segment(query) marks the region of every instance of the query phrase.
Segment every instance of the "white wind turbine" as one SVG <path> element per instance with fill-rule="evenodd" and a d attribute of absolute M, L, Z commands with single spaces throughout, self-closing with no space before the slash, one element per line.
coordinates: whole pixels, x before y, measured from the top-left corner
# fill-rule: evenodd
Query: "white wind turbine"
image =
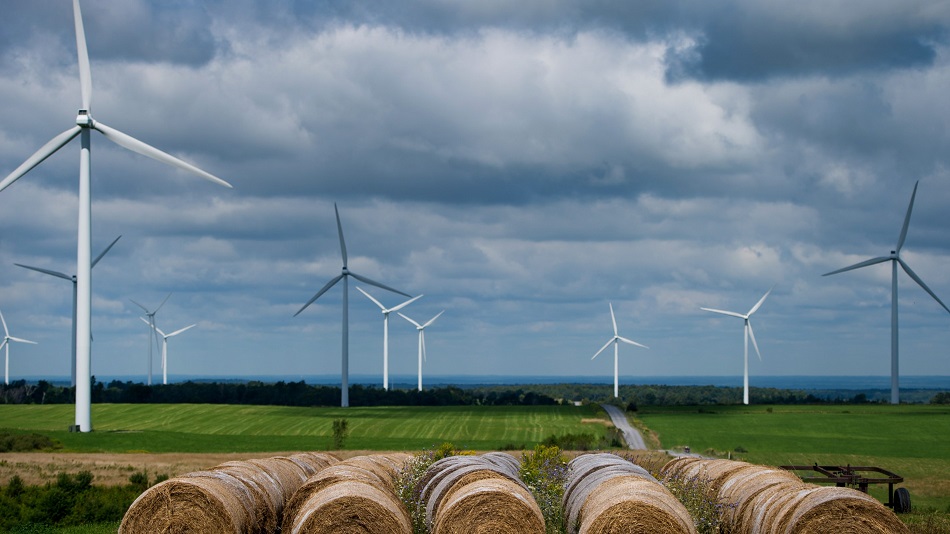
<path fill-rule="evenodd" d="M 751 316 L 758 310 L 774 288 L 773 285 L 761 298 L 746 314 L 709 308 L 701 307 L 702 310 L 726 315 L 740 318 L 744 320 L 744 370 L 743 393 L 743 403 L 749 405 L 748 354 L 748 345 L 750 339 L 761 362 L 761 354 L 757 345 L 753 330 L 750 321 Z"/>
<path fill-rule="evenodd" d="M 37 344 L 36 342 L 11 336 L 4 318 L 3 317 L 2 311 L 0 311 L 0 322 L 2 322 L 4 333 L 4 337 L 2 342 L 0 342 L 0 348 L 5 348 L 5 384 L 9 385 L 9 346 L 11 341 L 19 342 L 22 343 Z"/>
<path fill-rule="evenodd" d="M 149 325 L 148 338 L 148 362 L 147 385 L 152 385 L 153 360 L 152 351 L 153 340 L 156 347 L 158 346 L 158 332 L 155 320 L 155 316 L 171 296 L 170 292 L 161 303 L 154 311 L 150 311 L 143 305 L 129 298 L 129 300 L 144 310 L 147 318 L 149 319 L 145 322 Z"/>
<path fill-rule="evenodd" d="M 77 318 L 77 279 L 75 275 L 70 276 L 63 273 L 38 267 L 15 263 L 16 266 L 39 272 L 67 280 L 71 282 L 73 290 L 72 325 L 72 347 L 71 370 L 71 385 L 76 386 L 76 336 L 77 328 L 76 324 Z M 92 261 L 90 269 L 94 268 L 96 265 L 111 249 L 121 237 L 121 234 Z"/>
<path fill-rule="evenodd" d="M 74 126 L 53 138 L 31 156 L 0 183 L 0 192 L 6 188 L 76 137 L 81 139 L 79 178 L 79 195 L 77 254 L 77 357 L 76 402 L 75 425 L 70 429 L 85 432 L 91 431 L 91 279 L 91 195 L 90 178 L 91 134 L 94 129 L 119 146 L 187 171 L 224 186 L 231 187 L 227 182 L 192 165 L 93 119 L 91 112 L 92 82 L 90 65 L 79 1 L 73 0 L 74 23 L 76 35 L 82 107 L 78 112 Z"/>
<path fill-rule="evenodd" d="M 422 391 L 422 365 L 423 361 L 426 357 L 425 341 L 424 330 L 438 319 L 443 314 L 445 310 L 442 310 L 427 322 L 421 325 L 417 322 L 400 312 L 396 313 L 414 325 L 417 329 L 419 334 L 418 341 L 418 391 Z"/>
<path fill-rule="evenodd" d="M 614 334 L 612 338 L 605 343 L 594 355 L 592 361 L 612 343 L 614 346 L 614 397 L 619 397 L 619 350 L 618 346 L 621 341 L 625 343 L 648 349 L 649 347 L 626 338 L 619 336 L 617 324 L 611 302 L 609 304 Z"/>
<path fill-rule="evenodd" d="M 196 326 L 196 323 L 168 334 L 166 334 L 153 323 L 150 324 L 149 321 L 142 317 L 139 318 L 162 336 L 162 354 L 161 365 L 163 373 L 163 384 L 167 386 L 167 346 L 168 338 L 178 335 Z"/>
<path fill-rule="evenodd" d="M 900 253 L 905 241 L 919 181 L 915 185 L 905 217 L 902 229 L 895 249 L 887 256 L 877 257 L 840 269 L 822 275 L 827 276 L 867 266 L 890 261 L 892 273 L 891 326 L 891 404 L 899 404 L 899 351 L 898 328 L 898 290 L 897 265 L 899 264 L 904 271 L 939 304 L 950 314 L 950 310 L 908 265 L 901 257 Z"/>
<path fill-rule="evenodd" d="M 383 389 L 388 391 L 388 321 L 390 313 L 399 310 L 423 296 L 419 295 L 408 300 L 392 308 L 386 308 L 384 305 L 361 288 L 357 286 L 356 288 L 380 308 L 384 318 L 383 362 Z"/>
<path fill-rule="evenodd" d="M 338 282 L 343 280 L 342 317 L 342 358 L 341 381 L 341 407 L 349 407 L 348 390 L 348 304 L 348 278 L 351 276 L 359 281 L 408 297 L 412 296 L 372 280 L 348 270 L 347 263 L 347 253 L 338 208 L 334 202 L 335 212 L 343 264 L 341 273 L 328 282 L 308 301 L 294 314 L 295 318 L 304 310 Z"/>

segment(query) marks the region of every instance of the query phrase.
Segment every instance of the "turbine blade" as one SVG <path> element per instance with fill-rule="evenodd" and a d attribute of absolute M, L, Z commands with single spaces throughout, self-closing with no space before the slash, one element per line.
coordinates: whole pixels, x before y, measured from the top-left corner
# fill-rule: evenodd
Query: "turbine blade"
<path fill-rule="evenodd" d="M 863 261 L 853 265 L 824 274 L 821 276 L 827 276 L 844 272 L 884 262 L 889 260 L 892 258 L 889 256 L 882 256 Z"/>
<path fill-rule="evenodd" d="M 294 318 L 298 315 L 311 304 L 321 296 L 334 285 L 341 280 L 344 276 L 344 274 L 340 274 L 333 278 L 295 313 Z"/>
<path fill-rule="evenodd" d="M 95 267 L 95 266 L 111 249 L 117 242 L 121 238 L 120 234 L 115 240 L 108 245 L 91 263 L 91 267 Z"/>
<path fill-rule="evenodd" d="M 747 317 L 755 313 L 764 302 L 774 288 L 774 284 L 753 307 L 747 314 Z"/>
<path fill-rule="evenodd" d="M 423 295 L 421 294 L 408 300 L 388 310 L 389 312 L 396 311 L 400 310 L 401 309 L 422 297 Z"/>
<path fill-rule="evenodd" d="M 348 274 L 358 280 L 364 283 L 372 285 L 407 297 L 411 297 L 412 296 L 403 292 L 385 285 L 362 276 L 351 271 L 349 271 Z"/>
<path fill-rule="evenodd" d="M 155 310 L 152 314 L 154 316 L 164 305 L 170 297 L 172 293 L 170 292 L 161 303 Z"/>
<path fill-rule="evenodd" d="M 32 341 L 20 338 L 10 336 L 9 338 L 10 340 L 19 342 L 24 343 L 33 344 L 37 344 L 37 342 Z"/>
<path fill-rule="evenodd" d="M 7 325 L 3 316 L 2 311 L 0 311 L 0 324 L 1 322 L 4 330 L 5 336 L 9 337 L 9 333 Z"/>
<path fill-rule="evenodd" d="M 603 345 L 594 355 L 591 359 L 593 360 L 594 359 L 602 352 L 613 342 L 615 342 L 615 338 L 611 338 L 608 342 Z"/>
<path fill-rule="evenodd" d="M 613 328 L 614 335 L 617 336 L 618 334 L 618 330 L 616 321 L 614 311 L 612 307 L 612 303 L 609 303 Z"/>
<path fill-rule="evenodd" d="M 757 345 L 753 330 L 751 326 L 751 323 L 747 323 L 746 327 L 750 339 L 751 339 L 753 346 L 760 361 L 762 361 L 761 354 Z"/>
<path fill-rule="evenodd" d="M 81 89 L 82 105 L 84 110 L 90 110 L 92 89 L 91 86 L 91 71 L 79 1 L 73 0 L 75 31 L 76 35 L 78 59 Z"/>
<path fill-rule="evenodd" d="M 376 304 L 383 312 L 387 311 L 384 305 L 368 293 L 358 286 L 355 288 Z"/>
<path fill-rule="evenodd" d="M 649 349 L 649 347 L 621 336 L 617 336 L 617 339 L 624 342 L 628 344 L 634 345 L 642 348 Z"/>
<path fill-rule="evenodd" d="M 334 206 L 339 237 L 342 257 L 343 261 L 343 267 L 346 268 L 348 263 L 346 247 L 340 218 L 338 209 L 336 203 L 334 203 Z"/>
<path fill-rule="evenodd" d="M 188 330 L 196 326 L 196 323 L 191 325 L 183 328 L 166 335 L 163 336 L 167 338 L 172 337 Z"/>
<path fill-rule="evenodd" d="M 126 134 L 97 121 L 93 127 L 104 135 L 109 140 L 129 150 L 192 173 L 215 183 L 229 188 L 233 187 L 229 183 L 201 169 L 134 138 Z"/>
<path fill-rule="evenodd" d="M 896 252 L 900 251 L 905 241 L 908 230 L 914 202 L 919 183 L 919 179 L 915 184 L 905 217 L 897 245 Z"/>
<path fill-rule="evenodd" d="M 422 327 L 421 325 L 412 319 L 405 315 L 399 312 L 397 312 L 397 314 L 417 327 L 417 329 L 421 329 Z"/>
<path fill-rule="evenodd" d="M 0 192 L 6 188 L 50 156 L 78 135 L 82 129 L 80 126 L 76 125 L 56 136 L 44 145 L 26 160 L 16 169 L 7 176 L 0 184 Z"/>
<path fill-rule="evenodd" d="M 897 260 L 903 269 L 908 275 L 946 310 L 950 314 L 950 309 L 941 300 L 923 281 L 902 259 L 898 258 Z"/>
<path fill-rule="evenodd" d="M 422 328 L 426 328 L 427 327 L 433 323 L 443 314 L 445 310 L 442 310 L 436 315 L 423 325 Z"/>
<path fill-rule="evenodd" d="M 746 316 L 735 312 L 728 311 L 716 309 L 702 307 L 699 309 L 706 311 L 727 315 L 744 319 L 746 318 Z"/>
<path fill-rule="evenodd" d="M 139 303 L 130 298 L 129 300 L 134 304 L 135 304 L 141 308 L 148 314 L 150 313 L 149 310 Z"/>
<path fill-rule="evenodd" d="M 7 344 L 7 340 L 6 338 L 1 342 L 0 343 L 0 350 L 2 350 Z"/>
<path fill-rule="evenodd" d="M 72 277 L 63 273 L 42 268 L 30 266 L 22 264 L 15 263 L 14 265 L 27 269 L 39 272 L 60 278 L 72 281 Z"/>

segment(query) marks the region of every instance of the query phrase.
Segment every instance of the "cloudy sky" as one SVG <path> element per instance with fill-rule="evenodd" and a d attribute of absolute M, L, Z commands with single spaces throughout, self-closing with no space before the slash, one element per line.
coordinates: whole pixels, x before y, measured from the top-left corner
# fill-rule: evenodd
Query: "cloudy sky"
<path fill-rule="evenodd" d="M 342 267 L 333 206 L 339 204 L 351 270 L 422 298 L 403 311 L 420 322 L 447 310 L 427 331 L 426 374 L 612 376 L 612 355 L 590 358 L 612 335 L 608 302 L 615 308 L 621 334 L 651 348 L 621 347 L 620 373 L 634 380 L 663 375 L 739 375 L 742 371 L 742 320 L 700 311 L 701 306 L 746 312 L 773 284 L 776 288 L 752 320 L 763 358 L 750 360 L 753 386 L 757 375 L 889 375 L 890 269 L 887 263 L 825 278 L 820 275 L 894 249 L 915 181 L 920 183 L 903 257 L 939 297 L 950 303 L 950 4 L 932 1 L 798 2 L 793 4 L 753 0 L 648 2 L 547 0 L 463 2 L 416 0 L 393 4 L 364 1 L 84 0 L 83 12 L 92 67 L 94 117 L 233 183 L 231 191 L 117 147 L 93 134 L 93 257 L 120 234 L 120 240 L 93 272 L 93 373 L 145 378 L 148 334 L 134 300 L 154 309 L 171 293 L 156 321 L 166 333 L 196 322 L 199 326 L 168 341 L 171 374 L 264 376 L 339 374 L 341 287 L 335 287 L 297 317 L 293 314 Z M 22 263 L 73 274 L 76 255 L 78 140 L 73 142 L 0 194 L 0 305 L 13 335 L 40 342 L 11 350 L 10 376 L 69 375 L 71 295 L 69 282 L 13 266 Z M 6 6 L 0 40 L 0 91 L 5 119 L 0 134 L 0 178 L 10 172 L 48 140 L 72 125 L 80 102 L 71 3 L 65 0 L 15 1 Z M 900 286 L 902 375 L 950 375 L 950 315 L 902 272 Z M 381 374 L 382 317 L 377 307 L 350 286 L 351 373 Z M 391 373 L 409 375 L 416 371 L 415 327 L 395 315 L 391 318 Z M 388 306 L 403 297 L 364 286 Z"/>

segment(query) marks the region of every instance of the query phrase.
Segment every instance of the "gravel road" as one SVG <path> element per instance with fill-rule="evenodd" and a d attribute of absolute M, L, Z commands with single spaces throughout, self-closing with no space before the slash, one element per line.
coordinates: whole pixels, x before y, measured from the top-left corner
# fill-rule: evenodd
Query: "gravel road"
<path fill-rule="evenodd" d="M 640 433 L 630 425 L 623 410 L 616 406 L 607 404 L 600 405 L 606 410 L 616 428 L 621 431 L 624 439 L 627 443 L 630 449 L 643 450 L 647 448 Z"/>

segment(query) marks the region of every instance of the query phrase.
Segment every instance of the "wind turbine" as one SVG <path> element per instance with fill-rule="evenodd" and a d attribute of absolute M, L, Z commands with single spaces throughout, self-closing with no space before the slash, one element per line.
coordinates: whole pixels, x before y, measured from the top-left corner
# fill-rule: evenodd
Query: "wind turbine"
<path fill-rule="evenodd" d="M 144 310 L 148 319 L 146 322 L 149 326 L 148 353 L 148 363 L 147 384 L 151 386 L 152 382 L 153 361 L 152 354 L 152 344 L 154 339 L 155 345 L 158 346 L 158 338 L 157 329 L 154 317 L 171 295 L 170 292 L 154 311 L 149 311 L 146 307 L 131 299 L 129 300 Z"/>
<path fill-rule="evenodd" d="M 650 348 L 644 345 L 618 335 L 618 329 L 612 305 L 612 303 L 609 303 L 614 334 L 612 338 L 605 343 L 593 356 L 592 360 L 598 356 L 602 352 L 612 343 L 614 344 L 614 398 L 619 397 L 619 350 L 618 346 L 621 341 L 625 343 L 644 348 Z"/>
<path fill-rule="evenodd" d="M 23 268 L 32 270 L 60 278 L 70 281 L 73 287 L 72 330 L 72 348 L 71 371 L 71 385 L 76 386 L 76 337 L 77 327 L 76 323 L 77 319 L 77 279 L 75 275 L 70 276 L 63 273 L 38 267 L 15 263 L 15 265 Z M 121 234 L 92 261 L 90 269 L 94 268 L 96 265 L 111 249 L 121 237 Z"/>
<path fill-rule="evenodd" d="M 418 350 L 418 391 L 422 391 L 422 363 L 426 356 L 425 341 L 424 331 L 426 327 L 430 326 L 437 318 L 443 314 L 445 310 L 443 310 L 424 324 L 420 324 L 400 312 L 397 312 L 399 315 L 414 325 L 415 325 L 419 333 Z"/>
<path fill-rule="evenodd" d="M 48 142 L 32 155 L 0 183 L 0 192 L 6 188 L 76 137 L 81 137 L 79 180 L 79 195 L 77 254 L 77 331 L 76 335 L 77 353 L 76 405 L 75 424 L 71 429 L 86 432 L 91 431 L 91 252 L 91 195 L 90 178 L 91 134 L 94 129 L 119 146 L 187 171 L 224 186 L 231 187 L 226 181 L 93 119 L 91 113 L 92 86 L 90 65 L 79 1 L 73 0 L 73 7 L 79 69 L 82 108 L 78 112 L 74 125 Z"/>
<path fill-rule="evenodd" d="M 891 262 L 892 280 L 891 321 L 891 404 L 899 404 L 899 351 L 898 328 L 898 288 L 897 269 L 898 263 L 904 271 L 939 304 L 950 313 L 950 309 L 937 296 L 907 264 L 899 255 L 905 241 L 919 181 L 915 184 L 896 248 L 887 256 L 877 257 L 840 269 L 821 275 L 827 276 L 868 266 L 889 261 Z"/>
<path fill-rule="evenodd" d="M 343 280 L 342 317 L 342 353 L 341 386 L 341 407 L 349 407 L 348 390 L 348 346 L 348 279 L 351 275 L 356 280 L 408 297 L 412 296 L 372 280 L 348 270 L 347 263 L 347 253 L 339 214 L 336 202 L 334 205 L 343 264 L 341 273 L 332 279 L 295 313 L 294 318 L 298 315 L 338 282 Z"/>
<path fill-rule="evenodd" d="M 392 308 L 387 308 L 375 298 L 358 286 L 356 288 L 368 298 L 372 301 L 381 309 L 384 319 L 383 361 L 383 389 L 388 391 L 388 319 L 391 312 L 399 310 L 423 296 L 419 295 L 408 300 Z"/>
<path fill-rule="evenodd" d="M 16 337 L 10 336 L 8 328 L 2 313 L 0 310 L 0 322 L 2 322 L 4 333 L 4 337 L 2 342 L 0 342 L 0 348 L 5 348 L 5 384 L 9 386 L 9 346 L 11 341 L 19 342 L 22 343 L 37 344 L 36 342 Z"/>
<path fill-rule="evenodd" d="M 166 334 L 153 323 L 149 323 L 149 321 L 144 318 L 140 317 L 140 319 L 154 329 L 162 338 L 162 358 L 161 362 L 163 374 L 163 384 L 167 386 L 167 342 L 168 338 L 175 336 L 196 326 L 196 323 L 168 334 Z"/>
<path fill-rule="evenodd" d="M 751 316 L 759 309 L 774 288 L 773 285 L 746 314 L 709 308 L 701 307 L 702 310 L 731 316 L 740 318 L 744 320 L 744 370 L 743 393 L 743 403 L 749 405 L 748 361 L 748 345 L 750 339 L 761 362 L 761 354 L 757 345 L 753 330 L 750 321 Z"/>

